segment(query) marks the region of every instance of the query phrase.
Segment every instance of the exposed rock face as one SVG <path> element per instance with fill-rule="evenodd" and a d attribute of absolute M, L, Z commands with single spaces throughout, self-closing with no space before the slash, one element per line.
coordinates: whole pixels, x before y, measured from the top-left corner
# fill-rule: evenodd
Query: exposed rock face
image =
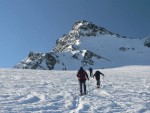
<path fill-rule="evenodd" d="M 130 48 L 124 47 L 120 47 L 119 50 L 121 51 L 134 50 L 136 49 L 134 48 Z"/>
<path fill-rule="evenodd" d="M 150 37 L 146 39 L 144 43 L 144 46 L 149 47 L 150 47 Z"/>
<path fill-rule="evenodd" d="M 83 66 L 92 65 L 94 65 L 94 61 L 91 59 L 94 58 L 100 59 L 102 57 L 88 50 L 87 49 L 84 55 L 83 60 L 82 59 Z"/>
<path fill-rule="evenodd" d="M 19 63 L 19 64 L 14 67 L 16 68 L 31 69 L 45 69 L 43 70 L 47 69 L 51 70 L 54 69 L 54 65 L 56 64 L 57 60 L 56 60 L 57 58 L 55 54 L 51 53 L 41 54 L 43 53 L 36 53 L 30 52 L 27 58 Z"/>

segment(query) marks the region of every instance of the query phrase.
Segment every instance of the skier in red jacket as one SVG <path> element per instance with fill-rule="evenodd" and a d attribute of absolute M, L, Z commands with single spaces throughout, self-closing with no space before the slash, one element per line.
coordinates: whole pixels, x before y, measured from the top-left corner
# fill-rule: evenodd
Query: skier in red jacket
<path fill-rule="evenodd" d="M 80 68 L 76 76 L 77 76 L 80 84 L 80 94 L 83 95 L 82 90 L 82 86 L 84 86 L 84 93 L 86 96 L 86 83 L 85 83 L 88 78 L 89 81 L 89 78 L 87 72 L 82 68 L 84 67 L 80 67 Z"/>

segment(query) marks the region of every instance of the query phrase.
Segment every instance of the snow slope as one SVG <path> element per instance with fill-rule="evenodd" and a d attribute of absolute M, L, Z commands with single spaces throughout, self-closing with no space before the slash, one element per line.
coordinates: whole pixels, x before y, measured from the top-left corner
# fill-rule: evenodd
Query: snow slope
<path fill-rule="evenodd" d="M 63 62 L 68 70 L 74 70 L 81 66 L 82 66 L 87 69 L 90 67 L 94 68 L 95 69 L 106 68 L 110 68 L 123 66 L 134 65 L 150 65 L 149 59 L 150 53 L 150 48 L 144 46 L 144 44 L 143 44 L 145 39 L 136 39 L 122 38 L 118 38 L 114 35 L 100 35 L 102 36 L 86 37 L 81 37 L 79 41 L 78 42 L 79 49 L 75 51 L 71 51 L 70 53 L 70 47 L 66 48 L 66 52 L 61 53 L 60 52 L 58 56 L 60 56 L 60 61 L 64 61 Z M 83 59 L 84 55 L 84 51 L 88 50 L 103 58 L 98 59 L 93 57 L 90 59 L 94 62 L 92 66 L 88 64 L 87 65 L 83 65 L 81 62 Z M 59 63 L 54 66 L 54 69 L 58 69 L 62 70 L 63 66 L 61 64 L 63 63 Z M 80 54 L 76 57 L 78 57 L 78 61 L 77 59 L 72 59 L 72 56 L 76 54 Z M 121 50 L 121 48 L 123 48 L 126 50 Z M 70 64 L 74 64 L 75 65 L 70 65 Z M 82 54 L 81 56 L 81 52 L 82 50 Z"/>
<path fill-rule="evenodd" d="M 79 96 L 79 88 L 78 81 L 76 77 L 76 71 L 57 71 L 35 70 L 8 69 L 0 69 L 0 113 L 32 113 L 30 112 L 39 113 L 150 113 L 150 66 L 130 66 L 126 67 L 122 67 L 118 68 L 106 69 L 100 71 L 105 74 L 104 78 L 102 77 L 102 89 L 96 89 L 96 83 L 95 79 L 91 78 L 90 77 L 90 81 L 87 81 L 87 88 L 88 94 L 84 96 Z"/>

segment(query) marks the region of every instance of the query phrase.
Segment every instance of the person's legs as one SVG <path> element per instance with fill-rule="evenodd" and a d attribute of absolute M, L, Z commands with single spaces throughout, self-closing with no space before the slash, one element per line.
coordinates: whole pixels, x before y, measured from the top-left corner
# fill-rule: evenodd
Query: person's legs
<path fill-rule="evenodd" d="M 84 87 L 84 94 L 86 94 L 86 83 L 87 82 L 83 81 Z"/>
<path fill-rule="evenodd" d="M 97 88 L 101 87 L 100 86 L 100 80 L 97 80 Z"/>
<path fill-rule="evenodd" d="M 85 80 L 81 80 L 79 81 L 80 83 L 80 93 L 82 96 L 82 87 L 84 87 L 84 94 L 86 94 L 86 84 Z"/>
<path fill-rule="evenodd" d="M 80 94 L 82 94 L 82 81 L 79 81 L 80 85 Z"/>
<path fill-rule="evenodd" d="M 92 73 L 90 71 L 90 77 L 92 77 Z"/>

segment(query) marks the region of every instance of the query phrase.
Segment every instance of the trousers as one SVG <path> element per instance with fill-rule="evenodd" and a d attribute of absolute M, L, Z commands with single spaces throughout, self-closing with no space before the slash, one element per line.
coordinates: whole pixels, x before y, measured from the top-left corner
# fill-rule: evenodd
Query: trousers
<path fill-rule="evenodd" d="M 86 85 L 85 81 L 87 80 L 79 80 L 80 88 L 80 92 L 82 95 L 82 90 L 84 87 L 84 94 L 86 94 Z"/>

